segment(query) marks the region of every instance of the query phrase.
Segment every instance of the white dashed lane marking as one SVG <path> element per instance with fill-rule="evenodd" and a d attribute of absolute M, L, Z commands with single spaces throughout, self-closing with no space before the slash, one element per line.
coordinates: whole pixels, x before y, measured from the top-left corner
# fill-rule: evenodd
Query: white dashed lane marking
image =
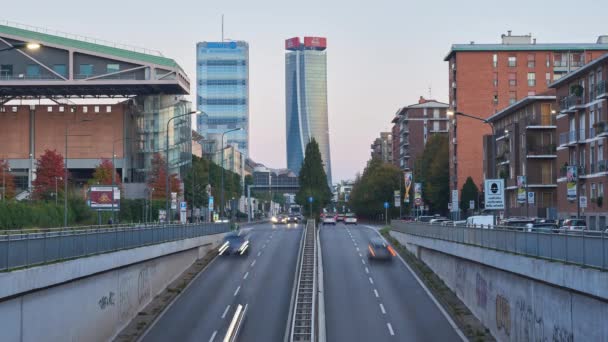
<path fill-rule="evenodd" d="M 209 342 L 213 342 L 217 334 L 217 331 L 214 331 L 209 340 Z"/>
<path fill-rule="evenodd" d="M 257 260 L 255 260 L 251 263 L 250 267 L 254 267 L 255 264 Z"/>
<path fill-rule="evenodd" d="M 223 313 L 221 317 L 223 320 L 226 316 L 226 315 L 230 308 L 230 305 L 228 305 Z"/>
<path fill-rule="evenodd" d="M 241 286 L 240 286 L 238 287 L 237 288 L 235 292 L 234 291 L 234 296 L 238 296 L 237 295 L 240 290 Z"/>
<path fill-rule="evenodd" d="M 365 267 L 365 271 L 368 275 L 369 274 L 369 270 L 368 267 Z"/>
<path fill-rule="evenodd" d="M 373 286 L 374 282 L 373 279 L 370 277 L 369 278 L 370 285 L 371 283 Z"/>
<path fill-rule="evenodd" d="M 247 279 L 247 278 L 249 274 L 249 272 L 246 272 L 243 278 L 244 280 Z"/>
<path fill-rule="evenodd" d="M 386 314 L 385 308 L 384 307 L 382 303 L 379 304 L 382 314 Z"/>
<path fill-rule="evenodd" d="M 379 294 L 377 290 L 378 289 L 374 289 L 374 293 L 377 298 L 379 298 Z"/>
<path fill-rule="evenodd" d="M 391 323 L 387 323 L 387 327 L 391 336 L 394 336 L 395 335 L 392 327 Z"/>

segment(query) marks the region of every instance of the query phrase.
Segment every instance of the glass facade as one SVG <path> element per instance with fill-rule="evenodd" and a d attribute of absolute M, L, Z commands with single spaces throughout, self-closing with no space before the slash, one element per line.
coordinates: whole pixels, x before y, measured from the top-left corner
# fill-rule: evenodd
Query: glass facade
<path fill-rule="evenodd" d="M 247 157 L 249 153 L 249 70 L 249 48 L 247 43 L 242 41 L 231 41 L 229 42 L 202 42 L 197 44 L 197 109 L 203 112 L 197 117 L 197 131 L 206 139 L 212 139 L 216 141 L 215 145 L 217 150 L 221 148 L 221 136 L 224 131 L 242 127 L 242 130 L 225 135 L 225 142 L 229 145 L 235 146 Z M 203 151 L 208 154 L 214 151 Z"/>
<path fill-rule="evenodd" d="M 303 161 L 307 143 L 313 138 L 318 142 L 323 161 L 328 183 L 331 187 L 331 164 L 328 121 L 327 92 L 327 68 L 325 47 L 320 48 L 301 46 L 290 48 L 286 55 L 286 120 L 287 160 L 288 168 L 298 174 Z"/>
<path fill-rule="evenodd" d="M 134 122 L 128 135 L 134 137 L 130 143 L 132 160 L 133 181 L 145 181 L 148 173 L 151 169 L 151 162 L 155 153 L 160 153 L 166 160 L 166 145 L 167 123 L 171 118 L 191 111 L 191 103 L 181 96 L 169 95 L 152 95 L 148 96 L 139 96 L 129 101 L 128 115 L 133 118 Z M 173 119 L 169 125 L 169 163 L 170 173 L 177 173 L 182 179 L 190 166 L 192 158 L 191 153 L 192 144 L 191 137 L 191 116 L 184 116 L 180 118 Z"/>

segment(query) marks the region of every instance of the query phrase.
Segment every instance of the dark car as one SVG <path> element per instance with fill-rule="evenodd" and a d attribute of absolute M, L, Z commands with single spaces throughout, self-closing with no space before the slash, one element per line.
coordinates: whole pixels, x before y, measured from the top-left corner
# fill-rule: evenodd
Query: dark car
<path fill-rule="evenodd" d="M 232 232 L 225 235 L 223 243 L 218 250 L 219 255 L 248 255 L 250 248 L 250 244 L 249 240 L 238 232 Z"/>
<path fill-rule="evenodd" d="M 299 221 L 299 218 L 297 214 L 290 214 L 288 217 L 288 223 L 296 223 L 296 225 Z"/>
<path fill-rule="evenodd" d="M 392 257 L 396 255 L 396 253 L 391 246 L 386 243 L 382 238 L 377 237 L 371 239 L 368 245 L 368 258 L 371 259 L 392 260 Z"/>
<path fill-rule="evenodd" d="M 528 224 L 527 227 L 529 232 L 551 233 L 555 233 L 559 231 L 559 226 L 555 223 L 548 222 L 544 223 L 538 223 Z"/>

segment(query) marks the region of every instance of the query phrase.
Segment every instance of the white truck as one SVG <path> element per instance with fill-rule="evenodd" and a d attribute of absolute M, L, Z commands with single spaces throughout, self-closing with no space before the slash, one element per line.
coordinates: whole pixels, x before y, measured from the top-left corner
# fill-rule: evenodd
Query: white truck
<path fill-rule="evenodd" d="M 493 215 L 479 215 L 475 216 L 472 216 L 468 217 L 466 221 L 466 225 L 467 227 L 471 227 L 489 229 L 493 229 L 493 228 L 495 224 Z"/>

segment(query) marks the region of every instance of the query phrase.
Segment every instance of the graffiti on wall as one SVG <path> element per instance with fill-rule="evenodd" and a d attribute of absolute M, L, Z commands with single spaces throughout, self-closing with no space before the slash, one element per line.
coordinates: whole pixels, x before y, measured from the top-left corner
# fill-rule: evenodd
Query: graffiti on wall
<path fill-rule="evenodd" d="M 546 341 L 561 342 L 573 342 L 573 333 L 568 329 L 562 326 L 557 325 L 553 325 L 552 330 L 545 330 L 545 323 L 542 314 L 535 311 L 533 307 L 523 299 L 516 300 L 513 326 L 515 335 L 515 340 L 520 341 L 537 341 L 542 342 Z"/>
<path fill-rule="evenodd" d="M 476 292 L 477 306 L 482 307 L 480 308 L 486 309 L 487 303 L 488 284 L 484 277 L 479 273 L 477 273 L 476 276 Z"/>
<path fill-rule="evenodd" d="M 149 267 L 145 267 L 139 272 L 138 279 L 138 304 L 141 305 L 146 302 L 147 302 L 151 295 L 150 282 L 150 274 Z"/>
<path fill-rule="evenodd" d="M 98 302 L 99 307 L 103 310 L 107 307 L 110 306 L 114 306 L 115 304 L 115 293 L 113 292 L 109 292 L 109 293 L 107 296 L 105 295 L 100 298 Z"/>
<path fill-rule="evenodd" d="M 456 285 L 457 293 L 459 293 L 464 296 L 464 291 L 466 280 L 466 268 L 465 263 L 459 260 L 456 260 Z"/>
<path fill-rule="evenodd" d="M 510 337 L 511 329 L 511 311 L 510 304 L 507 298 L 506 298 L 501 295 L 497 295 L 495 304 L 496 308 L 496 326 L 499 331 L 503 330 L 506 335 Z"/>

